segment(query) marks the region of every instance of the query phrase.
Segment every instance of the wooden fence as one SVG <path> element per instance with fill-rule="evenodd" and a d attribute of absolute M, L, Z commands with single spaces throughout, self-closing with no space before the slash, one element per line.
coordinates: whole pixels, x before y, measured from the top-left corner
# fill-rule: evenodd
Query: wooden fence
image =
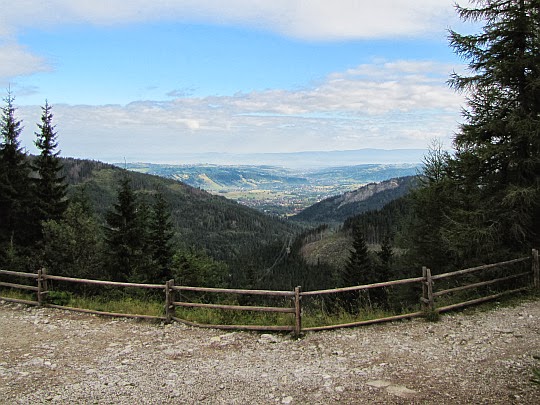
<path fill-rule="evenodd" d="M 422 276 L 367 285 L 315 291 L 302 292 L 300 286 L 291 291 L 274 291 L 176 286 L 173 279 L 164 284 L 141 284 L 73 278 L 46 274 L 45 270 L 41 269 L 36 273 L 29 273 L 0 270 L 0 275 L 23 278 L 36 279 L 36 285 L 19 284 L 10 282 L 0 282 L 0 287 L 19 289 L 36 292 L 36 301 L 17 299 L 0 296 L 2 300 L 30 305 L 36 305 L 100 315 L 148 319 L 156 319 L 168 322 L 175 321 L 198 327 L 266 331 L 289 331 L 298 335 L 303 332 L 324 330 L 357 326 L 423 316 L 433 313 L 448 311 L 496 299 L 504 295 L 511 294 L 533 288 L 540 291 L 540 271 L 538 250 L 532 249 L 532 256 L 435 275 L 426 266 L 422 270 Z M 387 317 L 333 325 L 309 327 L 302 327 L 302 298 L 328 296 L 326 295 L 366 291 L 373 289 L 405 285 L 421 285 L 422 293 L 420 300 L 422 310 Z M 50 291 L 48 285 L 48 280 L 101 286 L 128 287 L 149 290 L 162 290 L 165 296 L 164 316 L 156 316 L 106 312 L 53 304 L 48 302 L 47 297 Z M 217 309 L 231 311 L 247 311 L 291 314 L 294 320 L 290 325 L 275 325 L 271 326 L 255 325 L 215 325 L 199 323 L 176 317 L 176 307 Z M 266 306 L 232 305 L 183 301 L 177 301 L 176 297 L 185 297 L 185 292 L 200 292 L 205 293 L 250 296 L 254 295 L 275 298 L 285 298 L 289 305 L 285 306 Z M 458 281 L 461 276 L 519 265 L 529 265 L 527 270 L 488 279 L 484 281 L 468 283 L 464 280 L 460 285 L 436 291 L 435 284 L 442 280 L 447 282 L 443 286 L 450 280 Z M 517 286 L 477 298 L 440 306 L 436 302 L 440 297 L 504 283 L 510 284 L 514 282 Z"/>

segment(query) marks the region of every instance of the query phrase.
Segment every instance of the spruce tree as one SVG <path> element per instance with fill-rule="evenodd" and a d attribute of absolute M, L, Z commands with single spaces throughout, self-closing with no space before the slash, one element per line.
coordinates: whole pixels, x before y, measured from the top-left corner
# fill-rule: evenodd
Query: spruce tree
<path fill-rule="evenodd" d="M 158 193 L 155 197 L 152 214 L 149 225 L 149 241 L 152 254 L 153 267 L 152 272 L 154 275 L 152 282 L 163 283 L 172 277 L 172 261 L 173 255 L 172 240 L 174 233 L 172 225 L 168 206 L 162 194 Z"/>
<path fill-rule="evenodd" d="M 473 247 L 470 253 L 474 255 L 474 248 L 489 245 L 493 251 L 504 247 L 512 249 L 539 244 L 540 210 L 540 0 L 474 0 L 472 8 L 456 7 L 460 17 L 466 21 L 484 21 L 483 29 L 479 34 L 463 35 L 450 31 L 450 42 L 456 53 L 468 60 L 469 75 L 453 74 L 449 83 L 457 90 L 465 93 L 468 99 L 468 108 L 463 112 L 465 121 L 455 139 L 456 156 L 452 164 L 459 198 L 448 232 L 448 239 L 461 246 L 468 245 Z"/>
<path fill-rule="evenodd" d="M 44 239 L 43 244 L 43 253 L 44 264 L 51 274 L 82 278 L 101 279 L 106 278 L 103 269 L 102 255 L 103 251 L 103 235 L 102 228 L 89 208 L 89 204 L 79 199 L 71 200 L 61 219 L 44 221 L 43 226 Z"/>
<path fill-rule="evenodd" d="M 390 235 L 386 234 L 383 239 L 381 246 L 381 249 L 377 254 L 381 260 L 382 263 L 388 270 L 393 256 L 393 252 L 391 244 L 391 240 Z"/>
<path fill-rule="evenodd" d="M 359 226 L 355 224 L 352 229 L 353 242 L 348 261 L 342 273 L 342 285 L 348 287 L 369 284 L 373 282 L 373 270 L 366 243 L 363 235 Z M 354 291 L 345 294 L 344 298 L 345 304 L 345 308 L 352 313 L 357 313 L 360 305 L 361 305 L 360 298 L 365 298 L 369 302 L 369 293 L 365 291 Z"/>
<path fill-rule="evenodd" d="M 345 267 L 342 277 L 343 285 L 348 286 L 355 286 L 369 283 L 372 277 L 371 272 L 371 263 L 368 254 L 367 246 L 363 234 L 358 226 L 354 226 L 352 232 L 353 240 L 352 247 L 347 264 Z"/>
<path fill-rule="evenodd" d="M 405 255 L 408 267 L 418 270 L 422 266 L 427 266 L 437 273 L 443 272 L 451 262 L 449 255 L 449 247 L 444 237 L 444 233 L 447 226 L 448 210 L 455 209 L 453 201 L 454 196 L 453 185 L 449 173 L 449 163 L 450 155 L 443 148 L 440 142 L 434 141 L 430 146 L 428 152 L 424 158 L 422 171 L 419 177 L 419 187 L 411 192 L 409 198 L 413 209 L 411 214 L 406 220 L 406 233 L 407 237 L 404 242 L 407 249 Z"/>
<path fill-rule="evenodd" d="M 29 220 L 30 216 L 31 185 L 29 177 L 30 169 L 25 152 L 20 145 L 19 137 L 22 131 L 22 123 L 15 118 L 14 96 L 8 91 L 0 120 L 0 251 L 12 251 L 27 245 L 28 235 L 32 233 L 31 224 Z"/>
<path fill-rule="evenodd" d="M 67 186 L 64 182 L 65 178 L 60 175 L 63 167 L 58 157 L 59 153 L 55 151 L 58 146 L 56 139 L 57 135 L 55 127 L 52 123 L 53 114 L 51 112 L 51 107 L 47 101 L 42 109 L 41 124 L 37 124 L 40 132 L 35 134 L 37 138 L 35 144 L 40 153 L 35 159 L 33 167 L 37 174 L 36 185 L 35 189 L 38 209 L 41 220 L 56 220 L 60 219 L 67 206 L 66 193 Z"/>
<path fill-rule="evenodd" d="M 107 265 L 110 278 L 115 281 L 128 281 L 132 276 L 137 274 L 140 262 L 144 237 L 144 233 L 141 233 L 140 224 L 137 214 L 137 201 L 129 179 L 125 176 L 121 181 L 117 197 L 117 201 L 110 210 L 106 214 L 107 227 L 105 228 L 106 244 Z"/>

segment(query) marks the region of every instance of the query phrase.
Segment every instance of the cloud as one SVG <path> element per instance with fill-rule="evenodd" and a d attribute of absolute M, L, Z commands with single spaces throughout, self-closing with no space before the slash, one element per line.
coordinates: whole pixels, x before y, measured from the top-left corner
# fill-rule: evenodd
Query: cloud
<path fill-rule="evenodd" d="M 181 97 L 166 101 L 137 101 L 124 106 L 120 105 L 89 106 L 81 105 L 55 105 L 53 110 L 64 155 L 120 162 L 125 157 L 129 160 L 165 161 L 172 162 L 177 154 L 215 151 L 235 153 L 262 152 L 287 152 L 307 150 L 337 150 L 373 147 L 380 148 L 425 148 L 433 138 L 440 138 L 448 144 L 457 126 L 462 98 L 447 87 L 445 82 L 450 66 L 420 61 L 379 61 L 343 72 L 334 73 L 320 82 L 296 91 L 279 89 L 237 94 L 233 96 Z M 39 117 L 31 107 L 22 107 L 24 122 L 35 122 Z M 32 133 L 25 131 L 25 145 L 31 145 Z"/>
<path fill-rule="evenodd" d="M 188 97 L 193 95 L 196 89 L 194 88 L 183 88 L 181 89 L 175 89 L 168 92 L 166 94 L 167 97 L 181 98 L 182 97 Z"/>
<path fill-rule="evenodd" d="M 123 24 L 161 21 L 165 20 L 246 26 L 270 31 L 295 38 L 311 40 L 336 40 L 356 38 L 371 38 L 424 35 L 447 25 L 453 15 L 452 0 L 354 0 L 230 0 L 225 3 L 212 0 L 129 0 L 57 0 L 45 2 L 41 0 L 1 0 L 0 34 L 15 33 L 19 27 L 48 27 L 63 24 L 87 23 L 100 25 Z"/>
<path fill-rule="evenodd" d="M 29 28 L 36 30 L 51 29 L 67 25 L 88 24 L 102 26 L 163 22 L 198 23 L 241 26 L 302 40 L 315 41 L 338 41 L 342 40 L 428 36 L 447 26 L 456 19 L 452 6 L 454 0 L 334 0 L 230 0 L 223 2 L 212 0 L 91 0 L 16 0 L 0 0 L 0 38 L 11 43 L 0 48 L 0 79 L 50 70 L 51 66 L 40 56 L 16 43 L 18 34 Z"/>
<path fill-rule="evenodd" d="M 39 72 L 50 71 L 51 67 L 45 59 L 31 53 L 23 46 L 13 43 L 9 43 L 7 44 L 0 44 L 0 78 L 10 78 L 23 75 L 29 75 Z"/>

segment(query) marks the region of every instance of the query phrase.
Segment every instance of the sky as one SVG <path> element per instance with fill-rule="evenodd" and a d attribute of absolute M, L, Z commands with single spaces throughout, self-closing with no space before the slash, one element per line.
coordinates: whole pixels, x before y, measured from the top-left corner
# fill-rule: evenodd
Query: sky
<path fill-rule="evenodd" d="M 61 155 L 114 162 L 186 163 L 187 155 L 215 152 L 234 154 L 348 150 L 368 148 L 391 149 L 426 148 L 436 139 L 449 148 L 460 121 L 465 98 L 448 87 L 447 80 L 453 71 L 463 72 L 463 63 L 448 46 L 448 29 L 468 30 L 458 19 L 451 0 L 91 0 L 0 0 L 0 89 L 14 94 L 17 113 L 25 128 L 20 140 L 30 153 L 36 153 L 33 144 L 44 100 L 52 105 Z"/>

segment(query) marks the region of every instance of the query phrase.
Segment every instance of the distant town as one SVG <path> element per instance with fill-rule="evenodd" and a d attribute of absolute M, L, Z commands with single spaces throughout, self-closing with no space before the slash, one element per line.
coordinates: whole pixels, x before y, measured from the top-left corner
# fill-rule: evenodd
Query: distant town
<path fill-rule="evenodd" d="M 203 189 L 211 193 L 222 196 L 271 215 L 288 216 L 296 214 L 305 208 L 327 198 L 357 189 L 365 184 L 383 181 L 392 178 L 416 175 L 421 165 L 412 163 L 400 164 L 370 164 L 312 169 L 290 169 L 281 167 L 246 165 L 235 166 L 231 165 L 171 165 L 144 163 L 123 163 L 118 165 L 130 170 L 179 180 L 189 185 Z"/>

